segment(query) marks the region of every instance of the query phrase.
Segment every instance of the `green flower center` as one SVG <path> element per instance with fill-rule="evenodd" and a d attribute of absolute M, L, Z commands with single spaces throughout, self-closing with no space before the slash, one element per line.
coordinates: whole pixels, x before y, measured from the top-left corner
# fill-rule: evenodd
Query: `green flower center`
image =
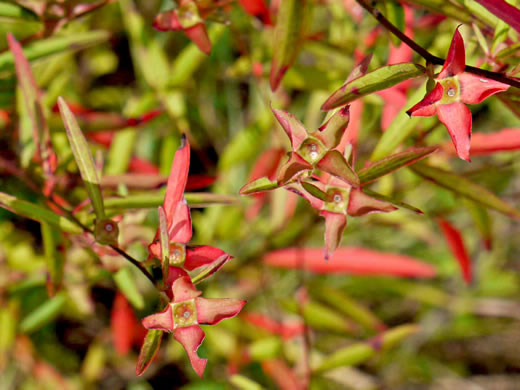
<path fill-rule="evenodd" d="M 449 104 L 459 100 L 460 94 L 460 85 L 458 81 L 455 77 L 449 77 L 438 81 L 441 85 L 443 89 L 443 95 L 440 101 L 441 104 Z"/>
<path fill-rule="evenodd" d="M 191 300 L 185 301 L 177 303 L 171 303 L 172 313 L 174 325 L 174 329 L 176 328 L 185 327 L 198 324 L 197 317 L 197 311 L 195 302 L 195 298 Z"/>
<path fill-rule="evenodd" d="M 310 164 L 314 165 L 322 159 L 326 152 L 326 149 L 323 143 L 319 140 L 313 137 L 308 137 L 301 145 L 297 152 L 300 156 Z"/>
<path fill-rule="evenodd" d="M 178 243 L 171 243 L 170 245 L 169 258 L 169 264 L 173 266 L 179 266 L 183 264 L 184 264 L 186 256 L 186 249 L 185 245 Z"/>
<path fill-rule="evenodd" d="M 348 203 L 349 195 L 350 190 L 342 188 L 336 187 L 329 187 L 326 192 L 330 200 L 329 202 L 324 202 L 323 209 L 332 212 L 344 214 L 347 212 Z"/>

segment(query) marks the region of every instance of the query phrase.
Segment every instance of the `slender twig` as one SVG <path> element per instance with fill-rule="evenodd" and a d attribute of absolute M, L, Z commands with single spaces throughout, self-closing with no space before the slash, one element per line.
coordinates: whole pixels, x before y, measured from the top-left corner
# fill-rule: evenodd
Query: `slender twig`
<path fill-rule="evenodd" d="M 46 201 L 51 203 L 67 215 L 69 219 L 81 228 L 84 232 L 92 234 L 94 232 L 85 225 L 70 211 L 57 202 L 52 196 L 48 196 L 40 193 L 38 185 L 20 168 L 11 162 L 0 156 L 0 169 L 4 170 L 21 179 L 27 186 L 30 189 L 36 193 L 42 195 L 46 200 Z M 161 292 L 156 283 L 153 277 L 147 269 L 137 260 L 122 249 L 115 245 L 109 245 L 112 249 L 139 269 L 150 281 L 157 289 Z"/>
<path fill-rule="evenodd" d="M 414 51 L 426 60 L 427 62 L 438 65 L 442 65 L 445 63 L 445 59 L 435 56 L 422 47 L 402 32 L 394 25 L 377 9 L 373 7 L 365 0 L 356 0 L 359 5 L 361 6 L 376 18 L 379 23 L 384 26 L 387 30 L 393 34 Z M 503 74 L 467 65 L 466 64 L 464 71 L 470 73 L 506 84 L 520 89 L 520 80 L 513 79 L 508 77 Z"/>

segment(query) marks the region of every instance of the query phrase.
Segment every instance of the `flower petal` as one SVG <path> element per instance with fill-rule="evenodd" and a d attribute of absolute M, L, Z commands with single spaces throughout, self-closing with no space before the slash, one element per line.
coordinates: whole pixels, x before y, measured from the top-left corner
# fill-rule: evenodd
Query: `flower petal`
<path fill-rule="evenodd" d="M 468 73 L 462 73 L 457 77 L 460 83 L 461 95 L 460 94 L 461 101 L 467 104 L 476 104 L 480 103 L 488 97 L 495 94 L 506 90 L 511 86 L 494 80 L 481 77 Z"/>
<path fill-rule="evenodd" d="M 183 277 L 189 278 L 189 274 L 186 271 L 179 267 L 174 266 L 170 266 L 169 269 L 168 273 L 168 277 L 166 285 L 169 286 L 168 290 L 166 291 L 171 300 L 172 299 L 173 299 L 171 287 L 176 280 Z"/>
<path fill-rule="evenodd" d="M 441 104 L 437 105 L 437 112 L 439 120 L 446 126 L 451 137 L 458 155 L 462 160 L 470 161 L 470 142 L 472 123 L 472 118 L 470 110 L 461 101 L 449 104 Z"/>
<path fill-rule="evenodd" d="M 202 359 L 197 355 L 197 351 L 199 347 L 204 339 L 205 335 L 201 328 L 197 325 L 193 325 L 188 327 L 178 328 L 174 330 L 174 336 L 177 341 L 182 344 L 186 351 L 190 360 L 192 366 L 196 373 L 202 378 L 207 363 L 207 359 Z"/>
<path fill-rule="evenodd" d="M 358 188 L 353 188 L 350 192 L 348 208 L 347 213 L 352 216 L 360 216 L 375 212 L 390 212 L 398 209 L 388 202 L 386 202 L 375 199 L 364 193 Z"/>
<path fill-rule="evenodd" d="M 322 211 L 320 214 L 325 218 L 325 240 L 324 257 L 327 261 L 332 255 L 338 246 L 342 238 L 345 227 L 346 229 L 347 221 L 346 216 L 343 214 L 335 213 L 326 211 Z"/>
<path fill-rule="evenodd" d="M 190 162 L 190 146 L 185 136 L 183 135 L 180 146 L 175 155 L 168 180 L 166 192 L 163 206 L 169 223 L 170 224 L 175 213 L 177 205 L 182 198 L 187 181 Z"/>
<path fill-rule="evenodd" d="M 293 115 L 285 111 L 273 108 L 271 104 L 271 109 L 278 121 L 289 137 L 291 141 L 292 147 L 294 151 L 298 150 L 302 143 L 308 136 L 307 131 L 301 122 Z"/>
<path fill-rule="evenodd" d="M 213 325 L 225 319 L 234 317 L 238 314 L 246 303 L 246 301 L 237 299 L 218 299 L 198 298 L 195 300 L 197 309 L 197 319 L 200 324 L 206 324 Z"/>
<path fill-rule="evenodd" d="M 174 303 L 181 302 L 193 299 L 199 296 L 201 293 L 200 291 L 196 290 L 189 276 L 184 276 L 175 280 L 172 285 L 173 301 Z"/>
<path fill-rule="evenodd" d="M 168 235 L 171 242 L 181 243 L 185 244 L 189 242 L 192 236 L 192 229 L 190 211 L 186 199 L 183 197 L 177 204 L 172 218 L 168 230 Z"/>
<path fill-rule="evenodd" d="M 205 26 L 202 22 L 191 27 L 184 29 L 184 32 L 189 39 L 195 43 L 200 50 L 204 53 L 208 55 L 211 53 L 211 48 L 212 46 Z"/>
<path fill-rule="evenodd" d="M 174 330 L 174 325 L 173 320 L 172 309 L 169 304 L 164 311 L 159 313 L 153 314 L 144 318 L 142 321 L 143 326 L 148 329 L 157 329 L 170 332 Z"/>
<path fill-rule="evenodd" d="M 231 259 L 230 255 L 222 250 L 211 246 L 199 246 L 187 248 L 186 257 L 184 268 L 190 271 L 206 265 L 208 265 L 216 261 L 222 263 L 214 272 L 216 271 L 227 262 L 227 260 Z"/>
<path fill-rule="evenodd" d="M 177 31 L 183 29 L 176 14 L 175 10 L 169 10 L 171 11 L 160 12 L 155 18 L 153 22 L 153 27 L 159 31 Z"/>
<path fill-rule="evenodd" d="M 463 39 L 457 28 L 455 31 L 449 50 L 448 55 L 441 71 L 437 79 L 442 79 L 456 75 L 463 72 L 465 68 L 465 51 Z"/>
<path fill-rule="evenodd" d="M 435 115 L 435 104 L 442 99 L 443 93 L 443 88 L 441 84 L 437 83 L 434 89 L 428 94 L 422 100 L 407 111 L 408 116 L 431 116 Z"/>
<path fill-rule="evenodd" d="M 356 173 L 348 163 L 340 152 L 336 150 L 332 150 L 327 152 L 323 158 L 317 163 L 317 167 L 322 170 L 331 174 L 341 179 L 345 182 L 355 187 L 359 186 L 359 179 Z"/>

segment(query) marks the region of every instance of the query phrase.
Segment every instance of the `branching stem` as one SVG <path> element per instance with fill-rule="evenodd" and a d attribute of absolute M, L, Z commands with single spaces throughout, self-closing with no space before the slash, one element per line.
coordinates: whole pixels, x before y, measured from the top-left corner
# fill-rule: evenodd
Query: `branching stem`
<path fill-rule="evenodd" d="M 402 32 L 394 25 L 377 9 L 372 6 L 365 0 L 356 0 L 361 6 L 377 19 L 378 22 L 382 25 L 390 32 L 400 39 L 404 43 L 428 62 L 437 65 L 444 65 L 445 59 L 435 56 L 422 47 Z M 497 81 L 520 89 L 520 81 L 509 77 L 503 74 L 467 65 L 465 66 L 465 72 L 471 73 L 483 77 Z"/>

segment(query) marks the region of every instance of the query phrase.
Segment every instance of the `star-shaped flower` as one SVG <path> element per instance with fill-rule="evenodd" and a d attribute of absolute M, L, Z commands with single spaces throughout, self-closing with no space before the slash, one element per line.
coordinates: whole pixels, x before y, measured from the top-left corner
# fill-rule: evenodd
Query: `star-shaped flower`
<path fill-rule="evenodd" d="M 209 299 L 199 297 L 201 293 L 194 286 L 189 276 L 186 274 L 177 278 L 172 284 L 171 290 L 172 300 L 164 311 L 149 316 L 143 319 L 143 326 L 148 329 L 157 329 L 169 332 L 173 332 L 174 338 L 182 344 L 187 353 L 193 368 L 198 375 L 202 377 L 207 361 L 197 356 L 197 351 L 205 336 L 204 332 L 199 325 L 204 324 L 214 325 L 225 319 L 234 317 L 240 312 L 246 302 L 238 299 Z"/>
<path fill-rule="evenodd" d="M 320 215 L 325 218 L 325 241 L 324 256 L 327 261 L 330 258 L 340 243 L 342 236 L 347 224 L 347 215 L 356 217 L 375 212 L 389 212 L 398 209 L 390 203 L 376 199 L 364 193 L 360 187 L 353 187 L 347 184 L 343 181 L 331 175 L 325 174 L 320 177 L 315 177 L 316 180 L 298 183 L 290 185 L 289 189 L 295 191 L 307 200 L 313 208 L 320 211 Z"/>
<path fill-rule="evenodd" d="M 311 172 L 316 168 L 329 173 L 354 186 L 359 186 L 359 179 L 341 153 L 333 149 L 338 146 L 349 121 L 349 107 L 345 106 L 341 109 L 316 131 L 309 133 L 300 121 L 293 115 L 281 110 L 272 108 L 273 113 L 282 127 L 290 138 L 292 149 L 289 155 L 289 159 L 280 169 L 278 175 L 278 185 L 284 185 L 297 176 L 301 176 L 305 172 Z"/>
<path fill-rule="evenodd" d="M 160 31 L 177 31 L 182 30 L 190 40 L 194 42 L 200 50 L 206 54 L 210 54 L 211 50 L 211 42 L 209 38 L 203 18 L 200 14 L 202 11 L 210 11 L 208 10 L 202 10 L 199 14 L 199 9 L 196 2 L 192 0 L 182 0 L 178 8 L 173 10 L 162 12 L 157 15 L 153 23 L 154 28 Z"/>
<path fill-rule="evenodd" d="M 220 269 L 232 257 L 220 249 L 210 246 L 187 246 L 192 237 L 192 227 L 189 207 L 183 195 L 188 178 L 190 159 L 190 147 L 184 135 L 181 140 L 181 145 L 177 151 L 173 161 L 170 175 L 168 181 L 163 207 L 166 218 L 166 227 L 169 244 L 169 268 L 171 273 L 174 266 L 190 271 L 205 266 L 211 267 L 211 271 L 206 277 Z M 160 238 L 160 228 L 158 228 L 154 241 L 148 246 L 149 258 L 157 258 L 162 260 Z M 171 286 L 171 278 L 166 276 L 167 281 L 166 285 Z"/>
<path fill-rule="evenodd" d="M 411 108 L 407 113 L 412 116 L 432 116 L 436 114 L 441 122 L 446 126 L 451 137 L 458 155 L 462 159 L 470 162 L 470 142 L 472 123 L 471 113 L 465 104 L 478 104 L 491 95 L 507 90 L 509 85 L 465 72 L 465 52 L 463 39 L 457 28 L 454 34 L 444 66 L 436 79 L 437 83 L 432 91 L 420 102 Z"/>

